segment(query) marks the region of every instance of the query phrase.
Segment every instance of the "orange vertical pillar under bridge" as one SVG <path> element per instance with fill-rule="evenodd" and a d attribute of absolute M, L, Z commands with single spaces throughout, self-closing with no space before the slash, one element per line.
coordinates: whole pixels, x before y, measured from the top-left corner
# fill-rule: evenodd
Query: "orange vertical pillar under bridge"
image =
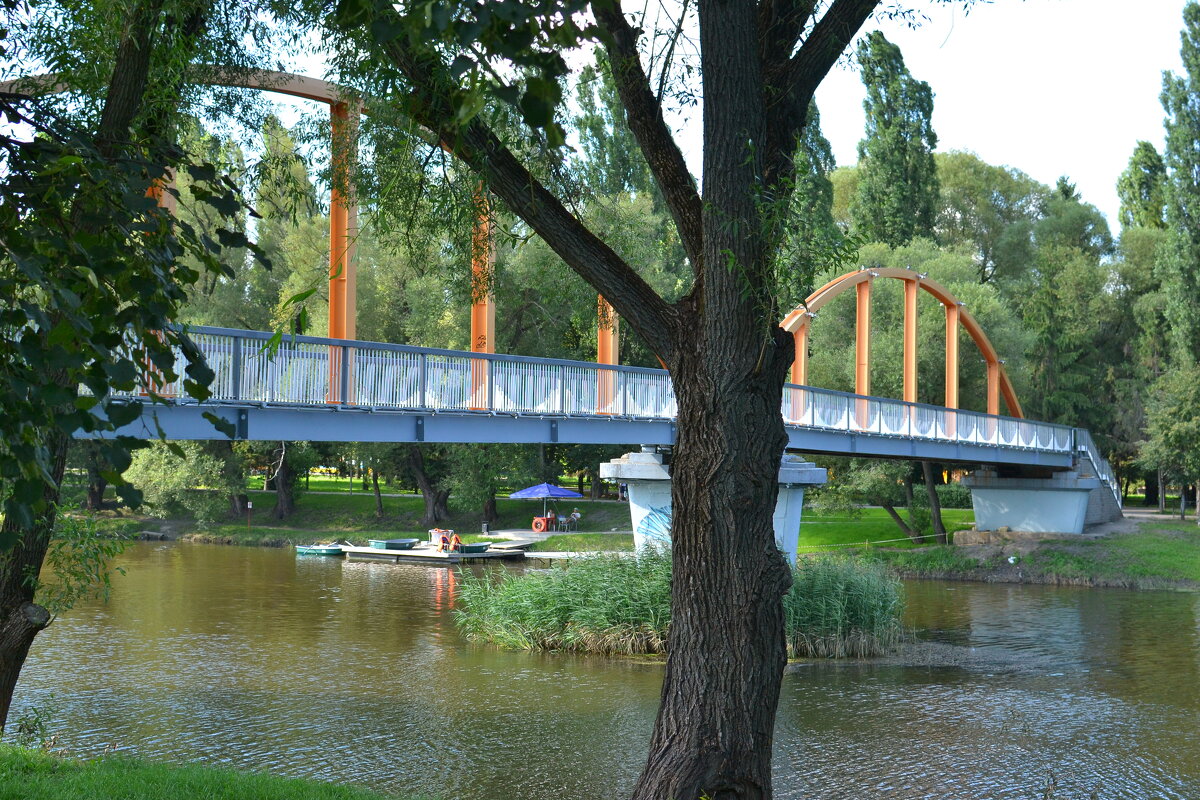
<path fill-rule="evenodd" d="M 616 366 L 619 361 L 619 319 L 614 309 L 603 296 L 598 296 L 598 306 L 597 363 L 600 367 L 597 374 L 597 412 L 604 414 L 618 413 L 618 409 L 613 408 L 616 394 L 616 371 L 602 368 L 606 365 Z"/>
<path fill-rule="evenodd" d="M 495 259 L 490 202 L 484 185 L 480 183 L 476 189 L 474 200 L 476 213 L 471 242 L 472 269 L 471 282 L 471 314 L 470 349 L 472 353 L 495 354 L 495 303 L 493 277 Z M 471 361 L 471 407 L 475 409 L 490 409 L 489 368 L 489 359 L 479 358 Z"/>
<path fill-rule="evenodd" d="M 351 340 L 356 338 L 356 281 L 354 253 L 357 230 L 357 205 L 353 200 L 352 167 L 356 157 L 354 140 L 359 113 L 358 107 L 352 108 L 345 102 L 331 103 L 331 162 L 332 170 L 329 231 L 330 235 L 329 302 L 328 337 L 334 339 Z M 351 402 L 353 357 L 350 349 L 331 346 L 329 364 L 330 376 L 328 401 L 338 403 Z"/>

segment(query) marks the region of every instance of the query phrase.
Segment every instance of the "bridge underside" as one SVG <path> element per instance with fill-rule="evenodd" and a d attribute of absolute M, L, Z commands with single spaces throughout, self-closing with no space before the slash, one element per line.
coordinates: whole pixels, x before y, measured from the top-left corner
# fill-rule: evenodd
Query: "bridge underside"
<path fill-rule="evenodd" d="M 676 437 L 675 423 L 670 420 L 636 419 L 610 415 L 516 415 L 474 412 L 374 409 L 353 406 L 299 407 L 280 405 L 147 405 L 143 418 L 121 429 L 119 433 L 140 438 L 158 438 L 156 422 L 168 440 L 212 440 L 225 438 L 203 414 L 213 414 L 233 426 L 237 440 L 480 443 L 557 443 L 630 445 L 674 445 Z M 878 458 L 932 460 L 946 463 L 1006 465 L 1064 470 L 1072 467 L 1072 454 L 978 443 L 852 432 L 787 425 L 789 450 L 805 453 Z"/>

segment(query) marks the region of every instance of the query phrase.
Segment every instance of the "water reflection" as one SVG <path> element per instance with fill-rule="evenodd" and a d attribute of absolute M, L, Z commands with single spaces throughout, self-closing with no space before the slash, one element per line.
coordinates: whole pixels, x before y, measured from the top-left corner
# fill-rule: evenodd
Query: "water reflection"
<path fill-rule="evenodd" d="M 460 576 L 447 568 L 294 557 L 289 551 L 176 544 L 141 544 L 127 552 L 109 604 L 86 604 L 56 622 L 37 642 L 18 690 L 16 713 L 55 694 L 62 741 L 86 755 L 114 744 L 142 755 L 234 765 L 444 797 L 581 800 L 627 793 L 641 764 L 658 701 L 660 667 L 594 658 L 505 652 L 464 642 L 451 620 Z M 778 798 L 1029 798 L 1050 772 L 1070 799 L 1097 788 L 1100 798 L 1200 798 L 1200 599 L 1197 595 L 915 582 L 909 588 L 908 621 L 925 640 L 970 656 L 954 667 L 809 664 L 785 676 L 775 743 Z"/>

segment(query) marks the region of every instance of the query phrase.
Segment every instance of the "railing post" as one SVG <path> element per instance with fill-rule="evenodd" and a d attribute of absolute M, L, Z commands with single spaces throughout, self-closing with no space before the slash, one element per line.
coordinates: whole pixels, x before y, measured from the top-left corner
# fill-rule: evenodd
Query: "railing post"
<path fill-rule="evenodd" d="M 231 365 L 232 374 L 231 379 L 231 400 L 237 401 L 241 401 L 242 365 L 242 342 L 241 338 L 236 336 L 231 339 L 232 344 Z"/>
<path fill-rule="evenodd" d="M 487 386 L 487 410 L 491 411 L 495 410 L 494 394 L 495 380 L 495 360 L 490 359 L 485 359 L 485 363 Z"/>
<path fill-rule="evenodd" d="M 420 353 L 418 365 L 419 407 L 424 408 L 428 408 L 427 395 L 427 353 Z"/>
<path fill-rule="evenodd" d="M 341 404 L 345 405 L 348 401 L 349 377 L 348 360 L 349 362 L 349 347 L 342 344 L 339 348 L 339 355 L 340 361 L 339 368 L 340 372 L 339 381 L 339 390 L 340 394 L 338 399 Z"/>
<path fill-rule="evenodd" d="M 559 373 L 558 413 L 566 414 L 566 369 L 565 365 L 559 365 L 558 369 Z"/>

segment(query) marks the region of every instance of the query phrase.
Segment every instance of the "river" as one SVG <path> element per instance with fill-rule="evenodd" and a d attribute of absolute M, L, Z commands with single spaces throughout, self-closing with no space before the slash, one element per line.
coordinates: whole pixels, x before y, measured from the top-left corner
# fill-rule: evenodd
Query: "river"
<path fill-rule="evenodd" d="M 38 637 L 17 688 L 13 719 L 34 707 L 50 710 L 51 727 L 71 752 L 89 756 L 111 747 L 135 755 L 259 770 L 455 800 L 588 800 L 626 795 L 641 766 L 658 701 L 662 667 L 601 658 L 507 652 L 466 642 L 456 632 L 452 616 L 457 577 L 445 568 L 297 557 L 290 550 L 140 542 L 122 555 L 110 599 L 79 605 Z M 776 736 L 776 796 L 788 800 L 827 798 L 1032 798 L 1053 774 L 1062 800 L 1086 798 L 1093 789 L 1102 800 L 1197 800 L 1200 796 L 1200 594 L 916 582 L 908 584 L 907 621 L 922 642 L 916 665 L 812 663 L 792 668 L 784 678 Z"/>

